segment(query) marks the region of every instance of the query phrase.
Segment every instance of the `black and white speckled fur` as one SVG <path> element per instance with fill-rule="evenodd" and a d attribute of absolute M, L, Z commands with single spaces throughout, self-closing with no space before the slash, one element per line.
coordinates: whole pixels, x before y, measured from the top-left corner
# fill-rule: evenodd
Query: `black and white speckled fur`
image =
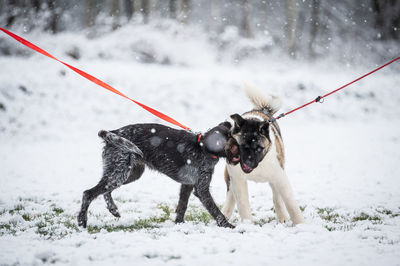
<path fill-rule="evenodd" d="M 184 130 L 178 130 L 158 124 L 139 124 L 129 125 L 113 131 L 100 131 L 98 135 L 105 140 L 105 146 L 103 152 L 103 176 L 97 185 L 83 192 L 81 211 L 78 216 L 78 225 L 85 227 L 87 223 L 87 213 L 90 203 L 98 196 L 103 194 L 109 211 L 116 217 L 121 217 L 111 195 L 112 191 L 122 185 L 130 183 L 140 178 L 146 166 L 151 169 L 161 172 L 176 181 L 182 184 L 177 208 L 176 223 L 183 222 L 189 198 L 194 188 L 195 194 L 215 220 L 219 226 L 228 227 L 233 227 L 226 219 L 215 203 L 210 193 L 209 188 L 214 169 L 219 157 L 226 157 L 225 145 L 230 135 L 230 122 L 224 122 L 205 133 L 198 143 L 198 135 Z"/>

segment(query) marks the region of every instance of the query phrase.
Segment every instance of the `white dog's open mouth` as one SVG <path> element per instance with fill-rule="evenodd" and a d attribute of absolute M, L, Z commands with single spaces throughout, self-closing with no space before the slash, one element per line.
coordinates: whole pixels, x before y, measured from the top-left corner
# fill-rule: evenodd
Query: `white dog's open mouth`
<path fill-rule="evenodd" d="M 253 168 L 250 167 L 244 163 L 241 163 L 241 167 L 242 169 L 245 173 L 249 173 L 254 170 L 253 169 Z"/>

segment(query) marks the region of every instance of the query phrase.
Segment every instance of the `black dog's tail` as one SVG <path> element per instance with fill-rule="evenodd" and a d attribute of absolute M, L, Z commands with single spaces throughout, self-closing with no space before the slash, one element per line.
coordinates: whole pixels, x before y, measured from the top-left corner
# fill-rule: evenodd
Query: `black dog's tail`
<path fill-rule="evenodd" d="M 133 153 L 141 157 L 143 157 L 143 152 L 133 143 L 127 139 L 116 134 L 105 130 L 100 130 L 98 134 L 98 136 L 102 138 L 105 142 L 113 145 L 119 148 L 123 151 Z"/>

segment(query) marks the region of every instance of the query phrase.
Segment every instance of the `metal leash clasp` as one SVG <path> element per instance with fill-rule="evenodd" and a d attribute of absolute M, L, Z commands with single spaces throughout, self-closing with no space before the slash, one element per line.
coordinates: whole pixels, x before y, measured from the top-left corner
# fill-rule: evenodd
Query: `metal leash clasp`
<path fill-rule="evenodd" d="M 324 102 L 324 98 L 320 96 L 318 96 L 315 100 L 315 102 L 323 103 Z"/>

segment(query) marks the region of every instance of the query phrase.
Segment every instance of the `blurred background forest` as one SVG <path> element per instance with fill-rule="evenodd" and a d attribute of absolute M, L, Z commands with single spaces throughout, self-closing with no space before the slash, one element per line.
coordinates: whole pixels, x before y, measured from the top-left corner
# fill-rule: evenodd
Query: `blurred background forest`
<path fill-rule="evenodd" d="M 237 46 L 233 57 L 235 62 L 261 51 L 264 55 L 274 51 L 292 58 L 312 60 L 332 54 L 340 60 L 348 62 L 368 56 L 370 58 L 391 58 L 399 54 L 400 28 L 400 0 L 339 0 L 335 1 L 317 0 L 139 0 L 0 0 L 0 24 L 10 29 L 21 29 L 25 32 L 42 31 L 54 34 L 73 31 L 84 31 L 87 36 L 94 37 L 116 30 L 128 24 L 155 24 L 167 21 L 188 27 L 200 28 L 207 35 L 207 39 L 220 50 L 229 49 L 233 42 Z M 4 42 L 0 42 L 0 54 L 6 55 L 14 52 Z"/>

